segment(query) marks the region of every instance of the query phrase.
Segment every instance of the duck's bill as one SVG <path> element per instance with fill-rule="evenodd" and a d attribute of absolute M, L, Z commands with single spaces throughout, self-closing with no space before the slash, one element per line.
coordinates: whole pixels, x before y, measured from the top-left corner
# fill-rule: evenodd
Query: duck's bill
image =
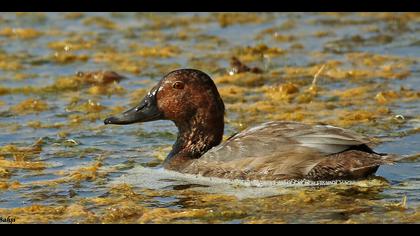
<path fill-rule="evenodd" d="M 163 114 L 158 108 L 155 93 L 148 93 L 138 106 L 134 107 L 118 116 L 108 118 L 104 120 L 105 125 L 109 124 L 124 125 L 136 123 L 152 121 L 162 119 Z"/>

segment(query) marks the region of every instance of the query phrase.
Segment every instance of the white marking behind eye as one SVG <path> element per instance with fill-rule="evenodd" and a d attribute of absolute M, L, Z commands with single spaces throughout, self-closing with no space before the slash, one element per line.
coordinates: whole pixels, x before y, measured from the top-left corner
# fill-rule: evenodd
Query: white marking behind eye
<path fill-rule="evenodd" d="M 150 92 L 149 90 L 148 96 L 152 96 L 150 95 L 155 96 L 156 96 L 157 92 L 162 88 L 160 87 L 159 89 L 153 88 Z"/>

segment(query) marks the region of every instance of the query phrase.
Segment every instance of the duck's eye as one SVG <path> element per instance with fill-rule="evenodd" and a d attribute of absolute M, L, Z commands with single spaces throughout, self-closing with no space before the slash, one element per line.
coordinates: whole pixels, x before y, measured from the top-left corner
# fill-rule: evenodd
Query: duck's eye
<path fill-rule="evenodd" d="M 178 89 L 183 89 L 184 87 L 184 83 L 180 81 L 176 81 L 173 85 L 173 88 Z"/>

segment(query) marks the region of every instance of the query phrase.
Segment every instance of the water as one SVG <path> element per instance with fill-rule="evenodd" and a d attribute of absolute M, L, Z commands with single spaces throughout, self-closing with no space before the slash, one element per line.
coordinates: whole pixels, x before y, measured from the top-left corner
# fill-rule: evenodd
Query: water
<path fill-rule="evenodd" d="M 18 223 L 56 222 L 73 223 L 185 223 L 257 223 L 418 222 L 420 150 L 419 123 L 419 39 L 420 13 L 250 13 L 244 14 L 182 13 L 4 13 L 0 17 L 0 212 L 0 216 L 13 215 Z M 377 152 L 395 153 L 405 157 L 395 165 L 380 167 L 375 178 L 362 181 L 338 183 L 255 183 L 209 179 L 183 175 L 162 170 L 160 165 L 176 137 L 176 129 L 170 121 L 163 121 L 127 126 L 103 126 L 102 119 L 133 106 L 165 73 L 181 67 L 193 67 L 208 72 L 216 83 L 227 106 L 225 137 L 263 121 L 276 120 L 319 121 L 345 127 L 375 138 Z M 113 70 L 127 77 L 118 84 L 103 85 L 59 83 L 62 77 L 73 83 L 76 71 L 94 71 Z M 229 61 L 234 55 L 246 64 L 264 69 L 263 76 L 247 73 L 228 77 Z M 316 96 L 307 92 L 314 74 L 323 64 L 328 66 L 320 76 Z M 298 93 L 282 94 L 279 86 L 290 83 L 298 88 Z M 46 108 L 29 103 L 22 105 L 28 99 L 46 103 Z M 41 138 L 40 151 L 33 144 Z M 400 114 L 404 119 L 395 119 Z"/>

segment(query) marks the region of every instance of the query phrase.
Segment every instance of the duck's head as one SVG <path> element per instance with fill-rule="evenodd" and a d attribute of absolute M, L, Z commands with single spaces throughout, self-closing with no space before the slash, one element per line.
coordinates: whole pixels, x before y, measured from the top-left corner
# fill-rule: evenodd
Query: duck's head
<path fill-rule="evenodd" d="M 215 119 L 223 120 L 224 110 L 224 105 L 222 100 L 213 81 L 208 75 L 201 71 L 193 69 L 180 69 L 171 72 L 164 76 L 151 90 L 142 100 L 138 106 L 132 108 L 118 116 L 108 118 L 104 120 L 104 124 L 111 124 L 124 125 L 159 120 L 172 120 L 181 129 L 186 125 L 191 125 L 192 119 L 200 119 L 208 121 Z"/>
<path fill-rule="evenodd" d="M 201 71 L 193 69 L 179 69 L 171 72 L 162 78 L 159 82 L 143 99 L 139 105 L 129 110 L 118 116 L 108 118 L 103 122 L 106 124 L 115 124 L 122 125 L 159 120 L 170 120 L 174 122 L 179 131 L 177 139 L 164 164 L 168 168 L 173 169 L 177 169 L 189 160 L 201 157 L 207 151 L 221 142 L 223 136 L 224 126 L 224 104 L 213 81 L 208 75 Z"/>

